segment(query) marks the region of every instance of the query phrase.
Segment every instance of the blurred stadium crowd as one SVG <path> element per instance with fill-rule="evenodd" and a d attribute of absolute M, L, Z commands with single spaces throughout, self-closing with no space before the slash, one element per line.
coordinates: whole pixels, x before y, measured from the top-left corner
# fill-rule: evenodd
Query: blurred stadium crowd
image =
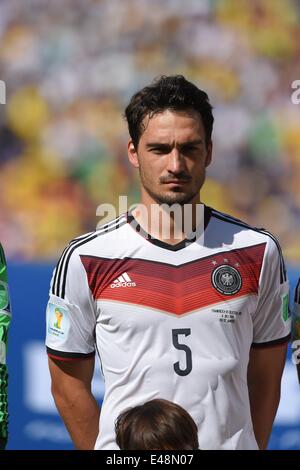
<path fill-rule="evenodd" d="M 300 78 L 300 2 L 295 0 L 123 0 L 0 0 L 0 79 L 7 83 L 7 105 L 0 105 L 0 232 L 8 257 L 16 259 L 54 259 L 71 238 L 97 227 L 96 206 L 107 201 L 117 205 L 119 194 L 128 195 L 129 204 L 138 201 L 138 180 L 126 158 L 127 130 L 122 114 L 131 95 L 158 75 L 180 73 L 207 91 L 214 106 L 215 126 L 213 137 L 214 147 L 214 162 L 209 170 L 202 200 L 220 210 L 228 212 L 253 224 L 270 230 L 279 238 L 289 263 L 300 263 L 300 107 L 291 103 L 291 82 Z"/>

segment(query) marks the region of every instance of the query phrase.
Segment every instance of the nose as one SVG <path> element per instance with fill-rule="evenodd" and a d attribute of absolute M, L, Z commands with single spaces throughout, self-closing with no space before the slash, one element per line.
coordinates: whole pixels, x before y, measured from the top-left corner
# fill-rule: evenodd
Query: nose
<path fill-rule="evenodd" d="M 173 148 L 168 157 L 168 161 L 167 168 L 168 172 L 172 174 L 177 175 L 185 171 L 185 161 L 183 156 L 177 148 Z"/>

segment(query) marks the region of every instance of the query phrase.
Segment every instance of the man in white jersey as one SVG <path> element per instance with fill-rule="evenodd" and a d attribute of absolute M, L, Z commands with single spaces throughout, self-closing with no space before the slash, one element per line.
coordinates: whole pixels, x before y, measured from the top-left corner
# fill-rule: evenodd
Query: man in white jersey
<path fill-rule="evenodd" d="M 288 284 L 280 247 L 272 235 L 200 204 L 200 191 L 205 179 L 205 171 L 211 160 L 213 116 L 207 94 L 181 76 L 162 77 L 133 96 L 126 110 L 129 132 L 128 154 L 131 164 L 139 170 L 141 186 L 141 203 L 148 209 L 178 203 L 182 209 L 182 219 L 190 203 L 193 208 L 192 226 L 193 238 L 182 229 L 179 237 L 175 219 L 169 212 L 170 233 L 166 236 L 160 223 L 156 224 L 141 210 L 128 211 L 96 231 L 73 240 L 63 252 L 53 276 L 47 313 L 47 349 L 52 380 L 52 394 L 77 449 L 118 449 L 115 439 L 114 421 L 123 410 L 156 398 L 166 399 L 178 404 L 189 412 L 198 426 L 199 445 L 201 449 L 266 449 L 280 397 L 280 386 L 290 332 L 288 301 Z M 91 392 L 95 350 L 99 355 L 105 380 L 105 394 L 101 412 Z M 198 207 L 204 208 L 204 223 L 195 223 Z"/>

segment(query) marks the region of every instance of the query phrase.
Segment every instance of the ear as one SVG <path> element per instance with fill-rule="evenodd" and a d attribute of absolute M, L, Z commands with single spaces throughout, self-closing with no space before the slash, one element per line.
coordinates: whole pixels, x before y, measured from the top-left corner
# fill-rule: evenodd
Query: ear
<path fill-rule="evenodd" d="M 205 161 L 205 165 L 207 168 L 210 164 L 212 159 L 212 153 L 213 145 L 211 140 L 207 147 L 207 152 Z"/>
<path fill-rule="evenodd" d="M 128 143 L 127 150 L 129 160 L 132 165 L 136 168 L 140 167 L 139 166 L 138 155 L 132 140 L 130 139 Z"/>

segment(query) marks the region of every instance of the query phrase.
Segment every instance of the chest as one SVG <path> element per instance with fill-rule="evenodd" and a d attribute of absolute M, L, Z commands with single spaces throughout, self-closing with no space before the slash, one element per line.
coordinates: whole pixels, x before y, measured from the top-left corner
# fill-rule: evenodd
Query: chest
<path fill-rule="evenodd" d="M 237 304 L 236 311 L 249 309 L 248 297 L 257 297 L 261 264 L 255 257 L 255 253 L 249 250 L 236 250 L 229 253 L 214 254 L 178 265 L 147 259 L 127 257 L 115 259 L 95 258 L 92 262 L 85 260 L 89 284 L 93 297 L 95 301 L 107 301 L 119 303 L 125 303 L 157 310 L 175 316 L 180 317 L 199 310 L 210 309 L 214 306 L 219 305 L 224 314 L 224 322 L 234 319 L 226 316 L 232 310 L 232 306 Z"/>

